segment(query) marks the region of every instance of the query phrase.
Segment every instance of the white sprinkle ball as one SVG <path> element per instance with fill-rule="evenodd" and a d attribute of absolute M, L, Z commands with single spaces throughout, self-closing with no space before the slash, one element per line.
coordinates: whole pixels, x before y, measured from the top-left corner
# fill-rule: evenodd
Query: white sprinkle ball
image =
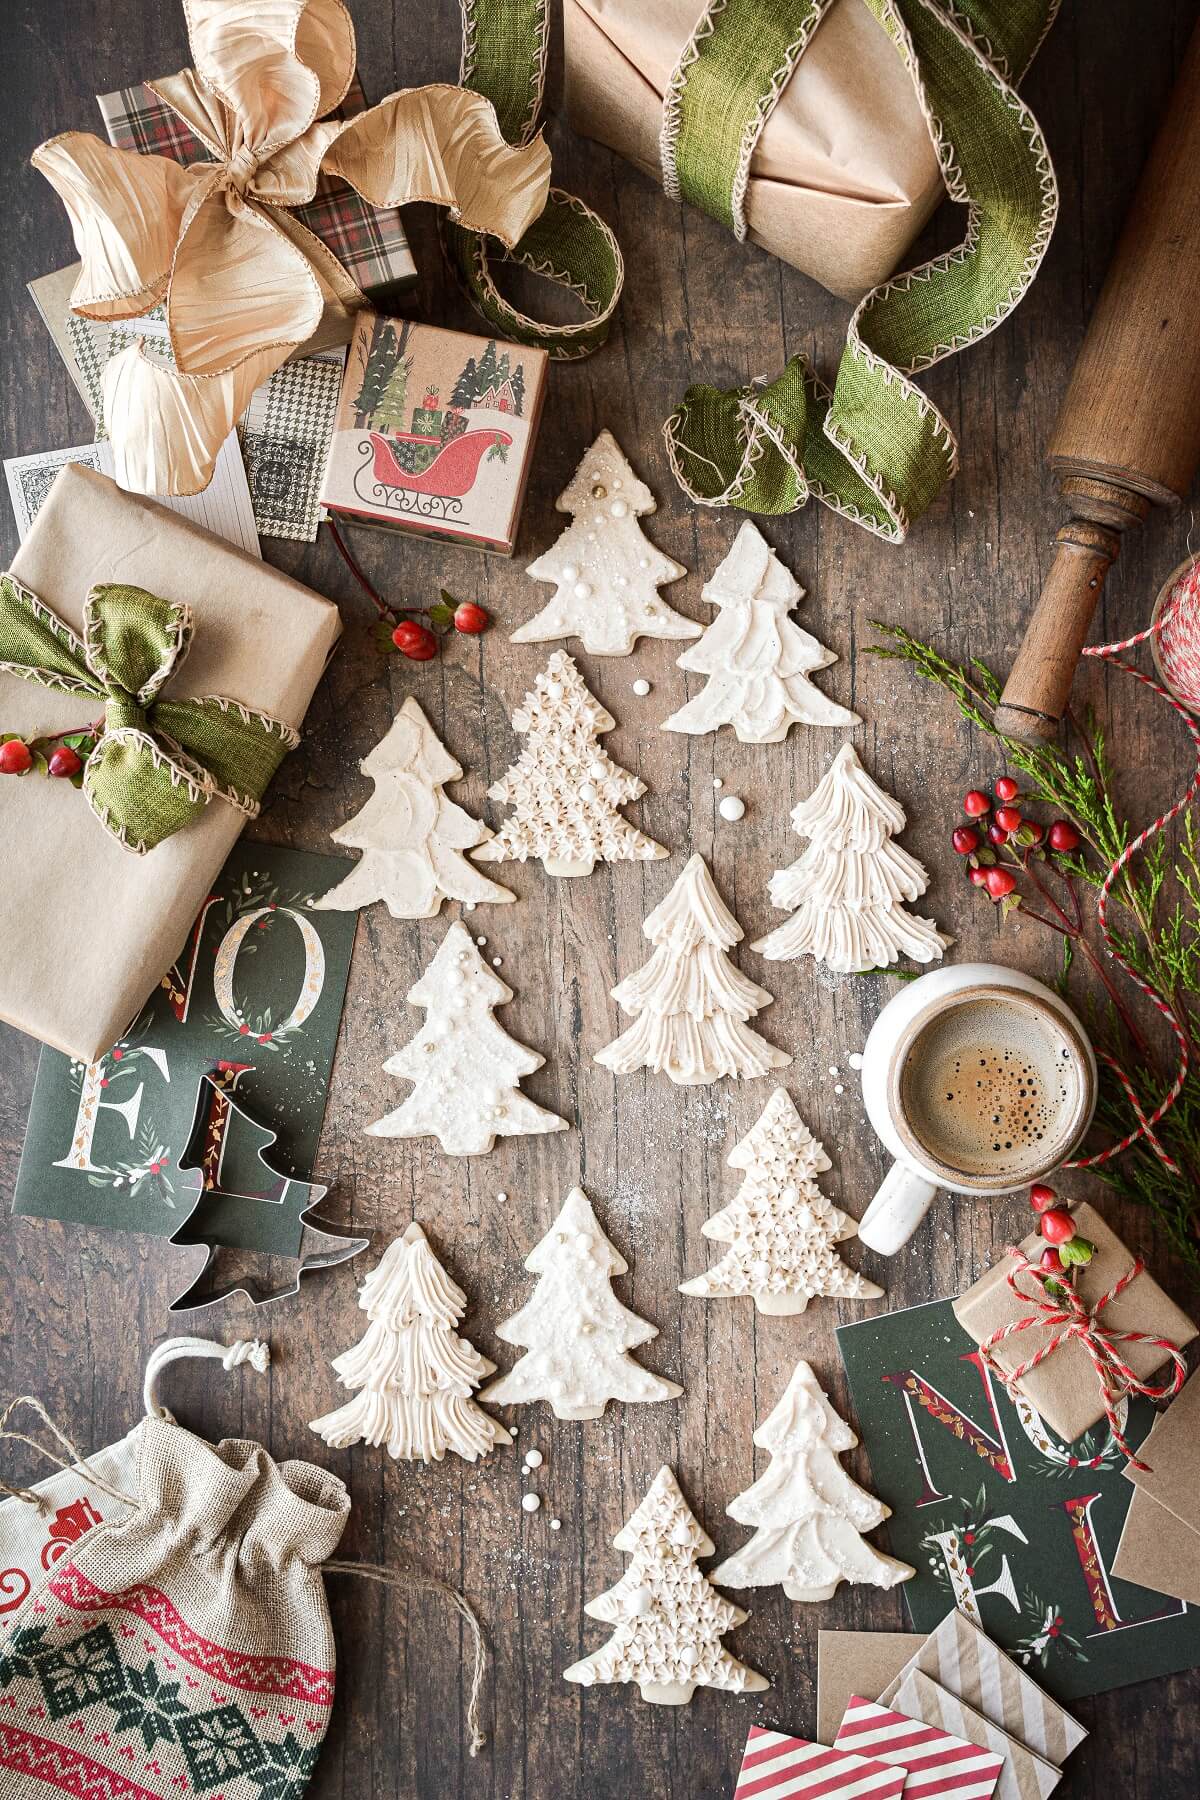
<path fill-rule="evenodd" d="M 507 1192 L 503 1191 L 498 1191 L 495 1197 L 497 1203 L 503 1204 L 507 1202 L 508 1198 Z"/>
<path fill-rule="evenodd" d="M 475 941 L 477 946 L 481 947 L 485 946 L 487 941 L 485 936 L 478 936 Z"/>
<path fill-rule="evenodd" d="M 719 811 L 722 818 L 731 822 L 739 820 L 744 816 L 746 810 L 744 801 L 734 795 L 730 795 L 723 798 L 719 804 Z"/>
<path fill-rule="evenodd" d="M 646 556 L 639 559 L 639 567 L 645 569 L 649 567 L 649 560 Z"/>
<path fill-rule="evenodd" d="M 834 1086 L 834 1093 L 837 1095 L 841 1095 L 845 1092 L 843 1084 L 839 1083 Z"/>
<path fill-rule="evenodd" d="M 492 964 L 495 968 L 501 966 L 502 959 L 498 956 L 492 957 Z"/>
<path fill-rule="evenodd" d="M 651 684 L 645 678 L 638 678 L 632 685 L 632 690 L 635 695 L 644 696 L 648 694 L 651 690 Z"/>
<path fill-rule="evenodd" d="M 573 563 L 569 562 L 563 565 L 561 573 L 561 577 L 564 581 L 573 582 L 578 578 L 579 572 L 578 566 Z"/>
<path fill-rule="evenodd" d="M 837 1065 L 830 1065 L 828 1069 L 829 1074 L 836 1077 L 839 1073 L 839 1069 Z"/>
<path fill-rule="evenodd" d="M 561 1530 L 562 1520 L 556 1517 L 555 1517 L 550 1519 L 549 1523 L 551 1531 L 557 1531 Z"/>
<path fill-rule="evenodd" d="M 539 1496 L 534 1493 L 528 1493 L 523 1496 L 521 1503 L 522 1509 L 528 1513 L 534 1513 L 540 1508 L 541 1502 Z"/>
<path fill-rule="evenodd" d="M 628 504 L 623 500 L 619 499 L 613 501 L 610 508 L 610 512 L 614 518 L 622 518 L 626 516 L 628 512 Z"/>
<path fill-rule="evenodd" d="M 572 591 L 574 596 L 578 599 L 584 600 L 590 597 L 592 590 L 590 584 L 581 580 L 574 583 Z"/>
<path fill-rule="evenodd" d="M 722 778 L 718 777 L 713 779 L 713 786 L 714 790 L 719 790 L 724 786 Z"/>
<path fill-rule="evenodd" d="M 849 1064 L 852 1069 L 859 1070 L 863 1067 L 864 1058 L 860 1052 L 854 1052 L 849 1055 L 848 1060 Z"/>
<path fill-rule="evenodd" d="M 582 800 L 586 802 L 593 802 L 597 797 L 597 790 L 595 785 L 592 781 L 588 781 L 581 784 L 579 792 Z"/>
<path fill-rule="evenodd" d="M 525 1462 L 528 1467 L 533 1468 L 537 1468 L 541 1466 L 543 1462 L 543 1454 L 535 1448 L 526 1452 Z"/>

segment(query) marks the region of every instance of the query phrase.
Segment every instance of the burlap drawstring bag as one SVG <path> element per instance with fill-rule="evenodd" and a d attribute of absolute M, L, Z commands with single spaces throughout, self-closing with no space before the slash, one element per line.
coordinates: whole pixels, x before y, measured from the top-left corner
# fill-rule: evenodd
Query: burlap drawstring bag
<path fill-rule="evenodd" d="M 88 1528 L 14 1610 L 0 1620 L 0 1800 L 48 1800 L 52 1792 L 114 1800 L 300 1800 L 327 1730 L 334 1694 L 335 1648 L 322 1574 L 324 1566 L 407 1585 L 410 1579 L 368 1566 L 329 1563 L 349 1518 L 350 1498 L 341 1479 L 305 1461 L 275 1462 L 258 1443 L 229 1439 L 214 1447 L 156 1408 L 148 1370 L 148 1415 L 136 1429 L 136 1492 L 110 1489 L 126 1516 Z M 176 1354 L 223 1354 L 223 1347 L 181 1349 Z M 79 1475 L 95 1474 L 68 1443 Z M 13 1490 L 20 1499 L 38 1499 L 36 1490 Z"/>

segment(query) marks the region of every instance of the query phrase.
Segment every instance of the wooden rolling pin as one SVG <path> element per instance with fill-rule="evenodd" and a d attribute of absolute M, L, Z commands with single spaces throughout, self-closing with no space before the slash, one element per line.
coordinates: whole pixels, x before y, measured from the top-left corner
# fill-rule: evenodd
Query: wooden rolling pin
<path fill-rule="evenodd" d="M 1118 554 L 1122 532 L 1144 520 L 1152 503 L 1174 505 L 1187 497 L 1200 457 L 1200 31 L 1197 24 L 1073 373 L 1046 459 L 1073 514 L 1057 534 L 1057 553 L 997 709 L 996 724 L 1004 734 L 1032 743 L 1051 740 L 1056 734 L 1108 569 Z"/>

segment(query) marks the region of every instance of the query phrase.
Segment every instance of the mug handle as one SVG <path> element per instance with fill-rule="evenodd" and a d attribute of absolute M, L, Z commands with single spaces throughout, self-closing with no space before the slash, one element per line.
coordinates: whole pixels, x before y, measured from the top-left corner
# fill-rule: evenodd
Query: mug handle
<path fill-rule="evenodd" d="M 937 1194 L 937 1186 L 898 1160 L 892 1166 L 876 1193 L 859 1224 L 858 1238 L 869 1248 L 883 1255 L 893 1255 L 911 1238 Z"/>

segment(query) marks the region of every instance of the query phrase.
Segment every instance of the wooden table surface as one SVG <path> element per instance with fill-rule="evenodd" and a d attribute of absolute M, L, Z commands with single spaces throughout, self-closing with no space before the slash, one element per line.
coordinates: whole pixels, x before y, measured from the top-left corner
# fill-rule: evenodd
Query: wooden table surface
<path fill-rule="evenodd" d="M 685 1386 L 680 1402 L 619 1409 L 586 1426 L 523 1410 L 519 1445 L 543 1450 L 540 1513 L 522 1513 L 518 1452 L 425 1468 L 392 1464 L 381 1451 L 326 1452 L 305 1428 L 336 1392 L 326 1359 L 361 1335 L 353 1284 L 375 1258 L 308 1279 L 299 1294 L 259 1314 L 239 1299 L 187 1323 L 210 1333 L 269 1336 L 275 1358 L 269 1379 L 172 1372 L 171 1406 L 204 1434 L 259 1436 L 275 1454 L 324 1460 L 349 1480 L 354 1502 L 345 1553 L 434 1573 L 463 1588 L 484 1616 L 494 1655 L 485 1696 L 488 1751 L 469 1762 L 461 1722 L 463 1644 L 440 1604 L 329 1583 L 341 1654 L 339 1699 L 312 1800 L 562 1800 L 725 1799 L 752 1717 L 803 1732 L 814 1726 L 817 1627 L 902 1629 L 901 1596 L 845 1588 L 826 1606 L 792 1606 L 776 1588 L 751 1595 L 753 1617 L 731 1643 L 775 1684 L 761 1704 L 703 1690 L 681 1711 L 645 1705 L 624 1687 L 581 1692 L 560 1671 L 605 1638 L 581 1608 L 626 1566 L 609 1542 L 663 1461 L 671 1462 L 722 1554 L 745 1539 L 723 1510 L 754 1474 L 751 1432 L 802 1355 L 846 1409 L 833 1326 L 864 1307 L 820 1301 L 799 1319 L 760 1319 L 748 1304 L 684 1300 L 676 1283 L 708 1264 L 700 1223 L 735 1191 L 723 1157 L 762 1110 L 770 1083 L 677 1090 L 662 1078 L 614 1078 L 591 1060 L 618 1022 L 607 990 L 649 953 L 639 926 L 694 849 L 703 852 L 750 939 L 778 921 L 766 898 L 767 875 L 799 853 L 787 813 L 824 770 L 840 734 L 800 728 L 774 748 L 659 733 L 655 726 L 698 684 L 673 666 L 674 645 L 642 641 L 632 659 L 579 658 L 585 676 L 619 721 L 606 747 L 650 789 L 632 815 L 673 852 L 671 862 L 601 867 L 586 881 L 550 881 L 536 863 L 499 870 L 520 903 L 476 916 L 517 995 L 504 1022 L 548 1057 L 527 1091 L 571 1121 L 569 1134 L 503 1141 L 488 1158 L 444 1159 L 433 1146 L 365 1138 L 363 1128 L 401 1095 L 380 1066 L 420 1022 L 403 1001 L 446 922 L 395 923 L 378 907 L 362 917 L 320 1154 L 331 1215 L 388 1241 L 418 1217 L 473 1302 L 463 1329 L 483 1351 L 510 1361 L 494 1330 L 530 1289 L 521 1263 L 573 1183 L 583 1183 L 631 1267 L 622 1295 L 661 1330 L 644 1361 Z M 1054 960 L 1044 932 L 998 921 L 965 881 L 947 839 L 963 790 L 1000 772 L 993 751 L 905 672 L 859 654 L 877 615 L 1006 668 L 1043 575 L 1059 513 L 1040 459 L 1125 208 L 1195 13 L 1186 0 L 1068 0 L 1026 86 L 1053 152 L 1063 199 L 1057 233 L 1031 295 L 1001 330 L 927 380 L 962 439 L 962 474 L 898 550 L 816 506 L 765 529 L 809 593 L 799 618 L 842 658 L 820 682 L 867 721 L 853 736 L 867 766 L 909 809 L 906 844 L 934 873 L 927 909 L 957 937 L 956 956 L 998 957 L 1045 975 Z M 591 200 L 616 228 L 630 277 L 609 347 L 581 365 L 555 368 L 516 558 L 502 559 L 360 531 L 360 558 L 388 593 L 427 601 L 441 584 L 490 608 L 498 627 L 423 666 L 377 656 L 365 606 L 329 546 L 264 545 L 267 557 L 342 603 L 347 635 L 253 834 L 314 850 L 367 793 L 356 766 L 412 692 L 469 772 L 454 797 L 496 821 L 483 792 L 517 753 L 507 717 L 552 646 L 510 646 L 506 633 L 545 599 L 522 569 L 562 528 L 552 504 L 597 430 L 609 426 L 660 499 L 649 535 L 691 571 L 669 599 L 707 624 L 699 589 L 729 545 L 737 517 L 687 505 L 669 476 L 658 427 L 689 380 L 744 381 L 803 349 L 832 371 L 848 310 L 794 272 L 669 202 L 626 165 L 554 125 L 556 179 Z M 67 219 L 26 155 L 44 136 L 99 124 L 92 95 L 187 62 L 180 9 L 121 0 L 8 0 L 0 85 L 7 155 L 0 197 L 5 356 L 0 441 L 5 455 L 86 440 L 89 420 L 25 292 L 24 281 L 70 260 Z M 7 1390 L 38 1392 L 84 1445 L 121 1436 L 137 1411 L 145 1353 L 170 1330 L 171 1254 L 158 1242 L 6 1217 L 0 1259 Z M 742 956 L 777 997 L 757 1023 L 795 1056 L 784 1083 L 835 1162 L 826 1188 L 860 1215 L 884 1170 L 851 1076 L 838 1096 L 828 1067 L 845 1066 L 895 982 L 840 978 Z M 1187 1800 L 1197 1793 L 1194 1672 L 1078 1704 L 1092 1735 L 1068 1765 L 1064 1799 Z M 861 1249 L 850 1259 L 886 1283 L 892 1308 L 958 1292 L 1023 1224 L 1021 1200 L 978 1207 L 941 1197 L 929 1225 L 888 1265 Z M 1147 818 L 1182 787 L 1189 759 L 1184 736 L 1130 683 L 1091 667 L 1078 686 L 1107 718 L 1128 804 Z M 368 92 L 457 74 L 457 9 L 353 0 Z M 1107 638 L 1142 626 L 1158 583 L 1184 554 L 1188 516 L 1156 513 L 1111 576 L 1099 628 Z M 37 1058 L 34 1042 L 7 1031 L 0 1041 L 0 1183 L 11 1191 Z M 472 319 L 441 266 L 429 216 L 420 208 L 411 224 L 421 270 L 420 316 L 471 329 Z M 748 805 L 740 824 L 719 820 L 714 776 Z M 961 220 L 945 207 L 922 247 L 956 243 Z M 1160 1251 L 1163 1284 L 1188 1302 L 1188 1284 Z M 19 955 L 20 920 L 7 919 L 1 955 Z M 1137 1229 L 1137 1217 L 1106 1201 L 1117 1228 Z M 0 507 L 4 555 L 16 544 L 7 507 Z"/>

